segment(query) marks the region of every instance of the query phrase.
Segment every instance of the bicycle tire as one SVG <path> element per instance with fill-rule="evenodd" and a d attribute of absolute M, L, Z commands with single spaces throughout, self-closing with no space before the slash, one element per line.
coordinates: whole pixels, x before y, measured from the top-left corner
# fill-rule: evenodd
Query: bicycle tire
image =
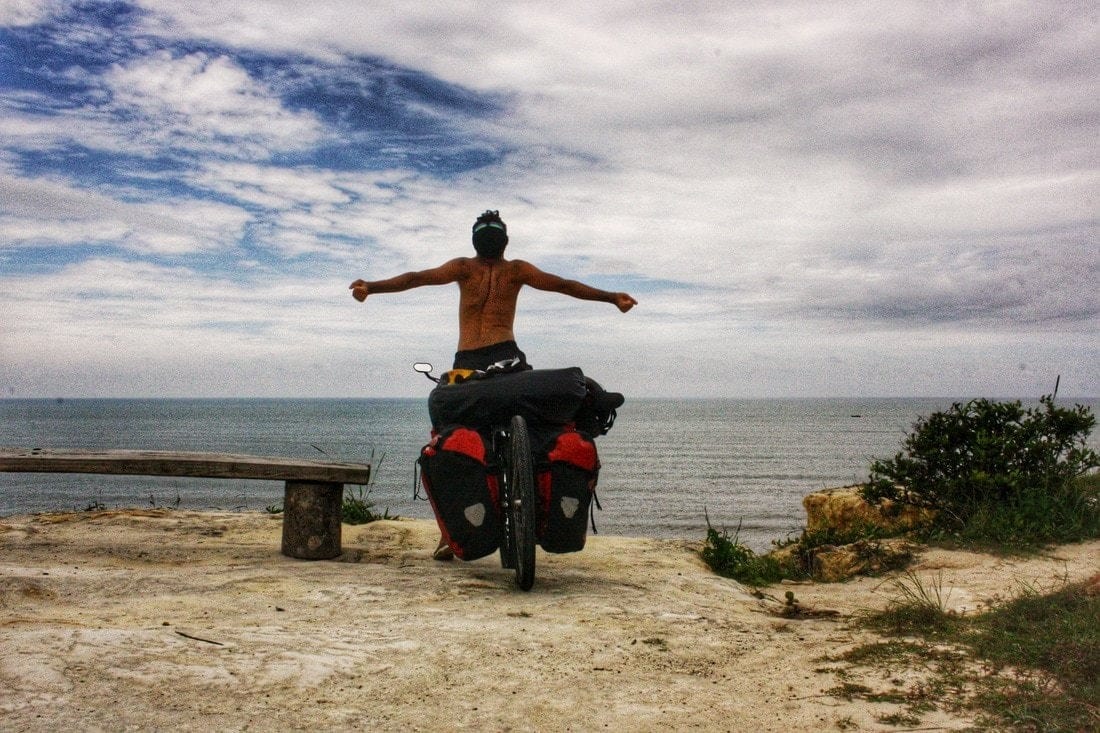
<path fill-rule="evenodd" d="M 538 504 L 536 494 L 529 436 L 525 419 L 520 414 L 512 418 L 510 460 L 508 481 L 510 498 L 511 528 L 513 532 L 512 544 L 514 551 L 516 582 L 522 590 L 529 591 L 534 584 L 537 510 Z"/>
<path fill-rule="evenodd" d="M 514 519 L 511 509 L 512 505 L 512 494 L 510 468 L 511 456 L 504 454 L 505 450 L 510 451 L 510 442 L 505 446 L 498 445 L 501 438 L 499 434 L 494 436 L 494 452 L 498 457 L 499 504 L 501 521 L 500 530 L 500 546 L 499 550 L 502 569 L 514 569 L 516 565 Z"/>

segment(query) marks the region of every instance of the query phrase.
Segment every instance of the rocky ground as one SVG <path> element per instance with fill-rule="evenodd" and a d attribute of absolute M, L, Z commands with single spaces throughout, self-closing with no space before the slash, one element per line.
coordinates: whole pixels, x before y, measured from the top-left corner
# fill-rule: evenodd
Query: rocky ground
<path fill-rule="evenodd" d="M 580 554 L 554 556 L 540 553 L 536 585 L 530 593 L 519 591 L 495 557 L 471 563 L 439 563 L 429 556 L 439 535 L 430 521 L 387 521 L 345 528 L 341 561 L 292 560 L 279 554 L 281 517 L 263 514 L 133 510 L 0 518 L 0 728 L 7 730 L 446 730 L 661 730 L 752 731 L 889 730 L 878 719 L 896 708 L 889 704 L 840 699 L 826 692 L 839 684 L 825 657 L 872 638 L 851 623 L 854 613 L 883 606 L 898 593 L 889 579 L 857 579 L 845 583 L 775 586 L 760 598 L 733 581 L 715 577 L 698 558 L 698 547 L 679 541 L 596 536 Z M 1026 583 L 1038 588 L 1088 577 L 1100 569 L 1100 542 L 1060 548 L 1046 557 L 1023 560 L 938 550 L 923 552 L 915 572 L 941 579 L 951 606 L 968 613 Z M 934 712 L 923 719 L 921 730 L 961 728 L 969 721 Z M 787 589 L 808 613 L 793 619 L 781 616 Z"/>

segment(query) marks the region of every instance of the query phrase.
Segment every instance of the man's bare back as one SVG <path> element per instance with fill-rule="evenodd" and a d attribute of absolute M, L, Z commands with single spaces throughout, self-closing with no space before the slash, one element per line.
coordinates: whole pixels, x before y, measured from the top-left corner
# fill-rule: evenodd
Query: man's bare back
<path fill-rule="evenodd" d="M 575 298 L 613 303 L 625 314 L 638 302 L 626 293 L 605 291 L 543 271 L 525 261 L 504 259 L 503 252 L 508 243 L 507 228 L 497 211 L 487 211 L 476 220 L 473 229 L 473 245 L 479 256 L 453 259 L 435 268 L 407 273 L 379 281 L 356 280 L 350 286 L 354 298 L 362 303 L 371 293 L 393 293 L 424 286 L 457 283 L 460 289 L 458 348 L 460 352 L 480 349 L 515 340 L 513 329 L 519 292 L 524 286 L 565 294 Z"/>
<path fill-rule="evenodd" d="M 513 330 L 518 296 L 523 283 L 518 276 L 518 263 L 502 259 L 488 260 L 480 258 L 462 258 L 460 266 L 464 273 L 457 281 L 460 289 L 458 350 L 471 350 L 515 339 Z"/>
<path fill-rule="evenodd" d="M 628 294 L 605 291 L 543 271 L 523 260 L 508 260 L 504 258 L 464 257 L 451 260 L 438 267 L 422 271 L 405 273 L 385 280 L 369 282 L 360 279 L 352 283 L 350 288 L 354 297 L 362 303 L 369 294 L 398 292 L 422 286 L 458 283 L 460 289 L 458 350 L 471 350 L 515 339 L 513 328 L 519 291 L 526 285 L 541 290 L 557 292 L 581 299 L 613 303 L 625 314 L 638 302 Z"/>

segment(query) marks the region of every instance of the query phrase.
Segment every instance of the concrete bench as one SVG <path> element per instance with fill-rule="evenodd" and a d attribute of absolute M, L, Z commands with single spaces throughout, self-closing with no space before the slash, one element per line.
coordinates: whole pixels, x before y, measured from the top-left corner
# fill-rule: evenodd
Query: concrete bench
<path fill-rule="evenodd" d="M 370 464 L 209 453 L 121 450 L 94 451 L 89 450 L 0 448 L 0 472 L 74 473 L 270 480 L 285 482 L 282 540 L 282 554 L 299 559 L 330 559 L 341 555 L 341 525 L 344 484 L 368 484 L 371 472 Z"/>

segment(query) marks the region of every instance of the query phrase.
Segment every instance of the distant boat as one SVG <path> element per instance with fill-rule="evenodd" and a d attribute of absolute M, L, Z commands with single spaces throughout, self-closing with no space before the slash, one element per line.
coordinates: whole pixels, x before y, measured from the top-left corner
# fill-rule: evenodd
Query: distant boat
<path fill-rule="evenodd" d="M 862 414 L 851 414 L 850 417 L 853 418 L 862 418 Z"/>

